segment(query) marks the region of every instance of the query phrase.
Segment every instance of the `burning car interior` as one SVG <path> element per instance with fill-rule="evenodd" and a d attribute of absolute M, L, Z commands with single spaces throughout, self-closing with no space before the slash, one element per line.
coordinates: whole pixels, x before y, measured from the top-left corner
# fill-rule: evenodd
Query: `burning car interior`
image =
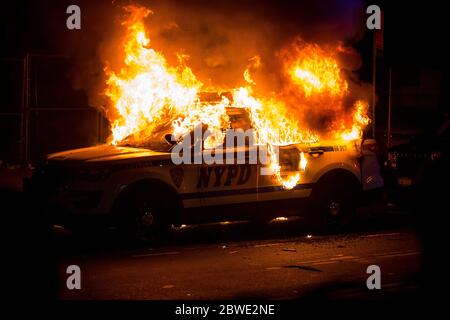
<path fill-rule="evenodd" d="M 78 300 L 137 300 L 158 318 L 243 318 L 284 319 L 300 312 L 299 308 L 338 303 L 348 307 L 400 306 L 413 311 L 438 298 L 434 287 L 441 282 L 432 270 L 438 263 L 441 223 L 435 218 L 443 214 L 448 187 L 439 183 L 448 180 L 449 75 L 448 50 L 444 48 L 442 11 L 431 5 L 400 7 L 381 1 L 348 0 L 302 1 L 107 0 L 95 2 L 86 1 L 26 0 L 8 4 L 1 25 L 5 49 L 0 59 L 5 84 L 1 90 L 0 197 L 13 244 L 10 259 L 21 265 L 20 271 L 40 260 L 38 285 L 28 289 L 26 277 L 13 275 L 12 299 L 25 300 L 30 296 L 62 308 Z M 411 29 L 409 17 L 431 20 L 425 25 Z"/>

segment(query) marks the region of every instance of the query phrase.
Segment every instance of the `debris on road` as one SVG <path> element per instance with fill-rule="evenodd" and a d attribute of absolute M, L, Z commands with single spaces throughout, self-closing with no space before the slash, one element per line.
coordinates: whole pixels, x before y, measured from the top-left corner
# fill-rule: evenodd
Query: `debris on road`
<path fill-rule="evenodd" d="M 161 288 L 164 289 L 170 289 L 176 287 L 173 285 L 165 285 Z"/>
<path fill-rule="evenodd" d="M 306 266 L 294 265 L 289 265 L 284 267 L 284 268 L 299 269 L 310 271 L 318 272 L 322 272 L 322 270 L 311 267 Z"/>

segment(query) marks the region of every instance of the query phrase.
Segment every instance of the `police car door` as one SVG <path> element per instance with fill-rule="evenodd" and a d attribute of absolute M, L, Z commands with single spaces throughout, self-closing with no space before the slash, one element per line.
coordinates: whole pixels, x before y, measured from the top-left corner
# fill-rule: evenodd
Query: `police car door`
<path fill-rule="evenodd" d="M 280 147 L 279 152 L 279 163 L 281 167 L 281 174 L 282 178 L 300 173 L 300 179 L 297 185 L 289 188 L 285 188 L 273 173 L 273 171 L 268 164 L 261 163 L 259 164 L 258 189 L 258 202 L 262 208 L 266 208 L 271 204 L 275 205 L 277 210 L 281 208 L 281 204 L 287 208 L 289 208 L 290 200 L 297 202 L 299 199 L 308 197 L 312 190 L 312 183 L 310 183 L 310 177 L 308 173 L 301 170 L 300 163 L 301 150 L 295 145 Z"/>
<path fill-rule="evenodd" d="M 244 147 L 236 147 L 229 149 L 225 148 L 221 150 L 215 149 L 214 154 L 216 159 L 223 159 L 222 163 L 207 164 L 205 161 L 200 170 L 198 184 L 202 188 L 203 202 L 203 206 L 217 206 L 239 204 L 254 202 L 257 200 L 257 163 L 250 163 L 249 159 L 249 155 L 252 150 L 256 151 L 256 146 L 250 147 L 248 145 Z M 203 154 L 207 153 L 212 151 L 205 150 Z"/>

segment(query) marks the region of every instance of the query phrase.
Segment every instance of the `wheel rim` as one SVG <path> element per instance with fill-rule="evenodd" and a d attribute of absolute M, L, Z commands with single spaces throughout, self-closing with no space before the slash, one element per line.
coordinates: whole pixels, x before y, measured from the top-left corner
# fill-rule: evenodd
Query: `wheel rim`
<path fill-rule="evenodd" d="M 340 202 L 336 201 L 331 201 L 328 207 L 328 210 L 331 216 L 335 217 L 339 215 L 341 210 L 341 206 Z"/>
<path fill-rule="evenodd" d="M 148 204 L 146 203 L 144 203 L 140 211 L 140 214 L 138 218 L 140 225 L 146 228 L 153 226 L 154 222 L 154 215 L 152 210 Z"/>

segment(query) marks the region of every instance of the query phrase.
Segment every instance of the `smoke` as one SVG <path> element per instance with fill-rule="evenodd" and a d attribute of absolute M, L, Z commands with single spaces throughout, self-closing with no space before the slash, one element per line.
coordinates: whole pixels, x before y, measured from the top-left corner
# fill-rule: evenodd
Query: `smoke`
<path fill-rule="evenodd" d="M 235 87 L 243 84 L 244 80 L 242 74 L 252 57 L 260 55 L 262 63 L 260 74 L 276 73 L 278 69 L 276 56 L 280 49 L 287 45 L 299 36 L 308 42 L 312 41 L 320 44 L 355 38 L 361 34 L 361 15 L 364 11 L 359 1 L 343 1 L 338 4 L 334 1 L 328 0 L 318 2 L 312 1 L 298 3 L 298 1 L 227 1 L 223 0 L 213 1 L 152 0 L 139 2 L 155 11 L 154 15 L 148 18 L 148 28 L 152 46 L 164 53 L 169 62 L 174 63 L 176 58 L 173 52 L 185 52 L 189 57 L 189 65 L 203 83 L 217 87 Z"/>
<path fill-rule="evenodd" d="M 255 85 L 256 94 L 275 94 L 285 91 L 286 83 L 280 71 L 283 70 L 280 52 L 298 38 L 321 45 L 335 45 L 340 42 L 351 45 L 364 34 L 364 11 L 363 2 L 359 0 L 336 1 L 330 0 L 300 2 L 296 1 L 274 1 L 180 0 L 141 0 L 136 3 L 147 7 L 154 12 L 145 21 L 152 48 L 163 53 L 170 65 L 177 65 L 179 52 L 187 56 L 187 64 L 199 80 L 205 84 L 205 88 L 232 88 L 245 85 L 243 73 L 251 62 L 252 57 L 259 56 L 261 63 L 259 67 L 251 70 Z M 121 55 L 120 44 L 125 31 L 121 24 L 124 13 L 121 7 L 134 2 L 127 1 L 86 2 L 80 4 L 83 15 L 82 29 L 77 35 L 73 33 L 58 43 L 63 43 L 63 51 L 74 58 L 75 62 L 70 77 L 75 88 L 87 91 L 91 105 L 109 110 L 105 106 L 109 103 L 104 95 L 105 85 L 104 67 L 118 68 L 124 59 Z M 338 58 L 349 82 L 349 88 L 352 93 L 352 99 L 359 97 L 366 98 L 370 88 L 358 82 L 356 72 L 362 63 L 358 54 L 352 50 L 341 51 Z M 325 113 L 310 113 L 308 106 L 295 105 L 295 100 L 290 107 L 295 115 L 315 129 L 322 129 L 328 127 L 330 115 Z M 305 112 L 316 116 L 305 117 Z"/>

